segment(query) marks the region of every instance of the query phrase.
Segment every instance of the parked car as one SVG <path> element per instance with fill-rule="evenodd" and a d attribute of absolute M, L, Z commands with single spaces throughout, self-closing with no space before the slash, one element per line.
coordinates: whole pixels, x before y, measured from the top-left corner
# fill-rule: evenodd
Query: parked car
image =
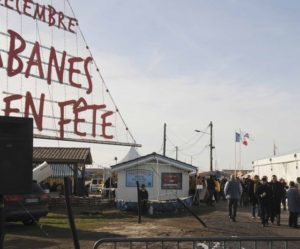
<path fill-rule="evenodd" d="M 33 181 L 32 188 L 32 194 L 12 195 L 4 195 L 4 201 L 5 209 L 4 207 L 5 217 L 7 222 L 11 222 L 22 221 L 24 225 L 32 225 L 39 221 L 40 217 L 46 216 L 48 213 L 48 200 L 49 198 L 48 193 L 44 192 L 40 185 Z"/>
<path fill-rule="evenodd" d="M 90 190 L 91 194 L 93 192 L 100 192 L 100 194 L 103 187 L 103 184 L 101 179 L 97 178 L 92 178 L 91 181 L 90 186 Z"/>

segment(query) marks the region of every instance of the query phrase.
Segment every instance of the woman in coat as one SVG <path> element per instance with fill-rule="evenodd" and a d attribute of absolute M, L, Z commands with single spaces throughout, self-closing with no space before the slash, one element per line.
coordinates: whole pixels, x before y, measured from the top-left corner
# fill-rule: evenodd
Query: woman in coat
<path fill-rule="evenodd" d="M 300 198 L 298 190 L 295 184 L 295 182 L 291 181 L 289 184 L 290 187 L 287 192 L 288 205 L 289 215 L 289 226 L 295 228 L 299 227 L 298 226 L 298 218 L 300 206 Z"/>

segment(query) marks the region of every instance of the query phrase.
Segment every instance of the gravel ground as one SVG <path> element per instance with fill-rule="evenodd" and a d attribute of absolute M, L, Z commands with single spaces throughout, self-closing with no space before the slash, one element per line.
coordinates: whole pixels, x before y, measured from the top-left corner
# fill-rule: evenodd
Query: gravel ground
<path fill-rule="evenodd" d="M 78 236 L 80 240 L 80 245 L 82 249 L 93 248 L 93 244 L 99 239 L 103 238 L 120 237 L 175 237 L 179 238 L 186 237 L 202 237 L 259 236 L 291 236 L 300 237 L 300 229 L 288 228 L 288 211 L 282 211 L 281 226 L 273 225 L 263 228 L 258 219 L 252 219 L 250 213 L 250 207 L 238 208 L 237 222 L 232 222 L 228 219 L 227 208 L 227 203 L 221 201 L 214 207 L 204 214 L 199 216 L 206 224 L 207 228 L 203 227 L 193 216 L 180 214 L 178 216 L 174 214 L 170 217 L 143 217 L 140 225 L 135 221 L 124 219 L 114 219 L 96 228 L 81 230 L 78 231 Z M 65 249 L 74 248 L 71 233 L 68 229 L 44 227 L 41 231 L 38 227 L 26 227 L 17 223 L 7 224 L 6 230 L 5 245 L 5 249 L 17 249 L 21 248 L 32 249 Z M 294 242 L 289 248 L 300 248 L 300 242 Z M 204 204 L 200 205 L 199 210 L 208 210 L 206 206 Z M 197 244 L 196 248 L 209 248 L 201 244 Z M 225 248 L 217 244 L 212 248 Z M 234 245 L 227 248 L 237 248 Z M 135 248 L 143 248 L 141 245 Z M 176 248 L 167 246 L 164 248 Z M 161 248 L 155 246 L 152 248 Z M 183 248 L 193 248 L 187 247 L 183 246 Z M 98 247 L 102 249 L 107 247 Z M 263 246 L 259 248 L 267 248 Z"/>

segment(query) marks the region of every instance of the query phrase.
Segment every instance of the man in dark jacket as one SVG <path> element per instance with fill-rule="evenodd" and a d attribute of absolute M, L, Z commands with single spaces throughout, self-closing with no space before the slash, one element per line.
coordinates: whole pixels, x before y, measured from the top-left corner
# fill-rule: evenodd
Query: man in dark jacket
<path fill-rule="evenodd" d="M 258 202 L 258 198 L 256 194 L 255 196 L 255 193 L 258 187 L 261 183 L 258 175 L 255 175 L 252 181 L 250 178 L 249 182 L 248 193 L 250 200 L 250 201 L 252 205 L 252 217 L 253 219 L 257 217 L 255 216 L 259 216 L 260 218 L 260 207 Z"/>
<path fill-rule="evenodd" d="M 140 193 L 141 207 L 143 215 L 144 214 L 146 214 L 148 209 L 148 192 L 145 187 L 145 184 L 142 184 L 140 190 L 139 189 Z"/>
<path fill-rule="evenodd" d="M 255 194 L 258 198 L 259 206 L 260 204 L 261 218 L 261 222 L 263 227 L 264 227 L 268 224 L 268 220 L 270 211 L 270 207 L 272 195 L 272 192 L 270 187 L 268 184 L 267 178 L 263 176 L 262 180 L 262 184 L 257 187 Z"/>
<path fill-rule="evenodd" d="M 271 206 L 271 215 L 270 219 L 273 224 L 276 216 L 276 218 L 277 225 L 280 225 L 280 219 L 281 207 L 281 203 L 284 193 L 284 188 L 282 184 L 278 181 L 276 175 L 273 175 L 272 177 L 272 181 L 270 182 L 270 186 L 272 191 Z"/>
<path fill-rule="evenodd" d="M 212 175 L 211 174 L 208 180 L 207 178 L 207 190 L 208 194 L 207 199 L 207 205 L 208 205 L 212 206 L 213 204 L 213 199 L 215 191 L 215 180 L 214 182 L 215 177 Z"/>

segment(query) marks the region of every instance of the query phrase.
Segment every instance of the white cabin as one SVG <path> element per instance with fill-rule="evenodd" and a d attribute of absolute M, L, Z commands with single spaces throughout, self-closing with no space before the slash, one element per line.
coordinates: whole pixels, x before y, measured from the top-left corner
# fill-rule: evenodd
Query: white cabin
<path fill-rule="evenodd" d="M 196 171 L 196 167 L 189 164 L 154 153 L 145 156 L 139 157 L 132 160 L 123 162 L 113 166 L 111 166 L 112 172 L 116 172 L 118 177 L 116 192 L 116 199 L 126 201 L 137 202 L 137 185 L 136 181 L 139 181 L 139 185 L 145 184 L 149 197 L 150 201 L 172 200 L 178 198 L 189 197 L 189 172 Z"/>

